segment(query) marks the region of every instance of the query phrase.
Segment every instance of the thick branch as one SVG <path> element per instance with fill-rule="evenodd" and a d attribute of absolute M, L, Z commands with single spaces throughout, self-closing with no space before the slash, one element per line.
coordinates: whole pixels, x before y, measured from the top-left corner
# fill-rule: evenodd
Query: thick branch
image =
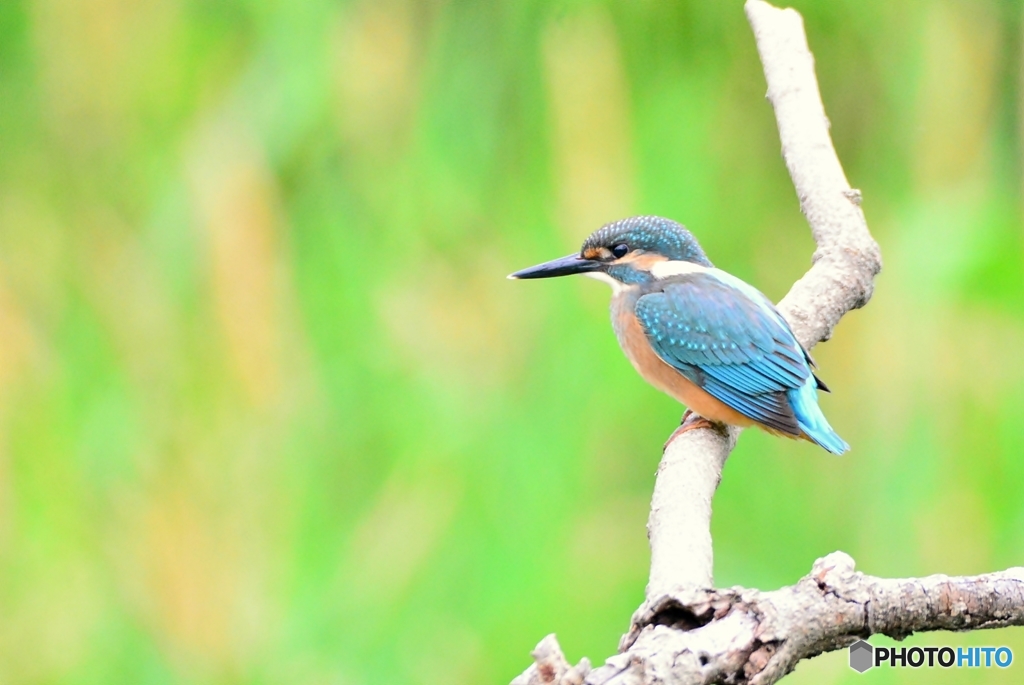
<path fill-rule="evenodd" d="M 795 585 L 770 592 L 737 588 L 725 590 L 693 590 L 685 596 L 669 595 L 652 599 L 644 630 L 627 637 L 628 651 L 611 658 L 601 667 L 589 672 L 584 682 L 588 685 L 627 685 L 733 683 L 771 685 L 793 670 L 800 660 L 845 647 L 875 633 L 901 639 L 913 633 L 934 630 L 960 631 L 1024 625 L 1024 567 L 972 577 L 931 576 L 917 579 L 881 579 L 855 571 L 853 560 L 843 552 L 836 552 L 816 562 L 811 572 Z M 546 680 L 535 665 L 512 685 L 538 685 L 579 683 L 587 663 L 571 671 L 565 667 L 545 670 Z M 556 652 L 565 663 L 551 635 L 544 644 L 547 656 Z"/>

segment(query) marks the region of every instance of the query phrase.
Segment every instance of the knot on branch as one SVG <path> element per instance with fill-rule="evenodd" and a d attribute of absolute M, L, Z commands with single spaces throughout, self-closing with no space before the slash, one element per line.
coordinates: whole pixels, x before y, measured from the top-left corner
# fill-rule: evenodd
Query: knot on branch
<path fill-rule="evenodd" d="M 720 591 L 704 589 L 679 587 L 652 598 L 645 602 L 634 614 L 629 632 L 622 637 L 619 646 L 620 653 L 629 650 L 644 629 L 650 626 L 664 626 L 685 632 L 699 628 L 726 615 L 740 597 L 730 594 L 729 589 Z"/>
<path fill-rule="evenodd" d="M 842 551 L 836 551 L 817 560 L 812 567 L 811 576 L 822 590 L 835 588 L 849 583 L 856 572 L 854 559 Z"/>

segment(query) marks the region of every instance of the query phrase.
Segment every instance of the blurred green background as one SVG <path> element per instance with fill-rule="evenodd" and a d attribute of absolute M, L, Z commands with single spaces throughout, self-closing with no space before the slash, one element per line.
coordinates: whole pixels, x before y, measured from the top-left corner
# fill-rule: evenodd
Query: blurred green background
<path fill-rule="evenodd" d="M 555 631 L 571 659 L 608 657 L 643 596 L 648 560 L 644 523 L 660 449 L 682 409 L 641 381 L 621 355 L 607 321 L 608 289 L 585 279 L 516 283 L 504 279 L 510 271 L 574 251 L 591 229 L 627 215 L 656 212 L 685 222 L 718 264 L 778 299 L 809 265 L 813 246 L 784 165 L 759 61 L 739 0 L 531 1 L 1 0 L 0 5 L 0 684 L 154 683 L 437 684 L 504 683 L 523 670 L 537 640 Z M 868 572 L 888 576 L 979 573 L 1024 564 L 1024 116 L 1022 3 L 1008 0 L 794 1 L 803 12 L 837 149 L 883 250 L 885 268 L 869 307 L 849 315 L 815 355 L 833 392 L 821 404 L 853 451 L 837 460 L 817 448 L 747 431 L 729 462 L 715 504 L 716 581 L 770 589 L 796 581 L 818 556 L 843 548 Z M 849 671 L 842 652 L 805 662 L 787 683 L 1020 683 L 1024 669 L 1024 631 L 916 635 L 908 645 L 1011 645 L 1018 659 L 1007 671 Z"/>

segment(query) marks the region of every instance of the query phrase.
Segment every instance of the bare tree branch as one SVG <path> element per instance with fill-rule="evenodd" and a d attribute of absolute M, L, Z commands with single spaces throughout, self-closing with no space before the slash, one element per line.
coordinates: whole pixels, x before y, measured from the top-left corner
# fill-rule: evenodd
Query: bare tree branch
<path fill-rule="evenodd" d="M 770 592 L 737 588 L 722 590 L 693 589 L 684 596 L 672 595 L 653 598 L 648 614 L 640 619 L 646 627 L 627 638 L 628 650 L 607 660 L 606 664 L 592 671 L 586 661 L 570 669 L 552 635 L 547 637 L 534 654 L 543 657 L 512 685 L 626 685 L 740 683 L 771 685 L 793 670 L 800 660 L 843 647 L 875 633 L 901 639 L 915 632 L 934 630 L 960 631 L 1024 625 L 1024 567 L 972 577 L 933 576 L 910 579 L 881 579 L 855 571 L 853 560 L 843 552 L 836 552 L 816 561 L 811 572 L 795 585 Z"/>
<path fill-rule="evenodd" d="M 850 310 L 865 305 L 872 293 L 874 276 L 881 270 L 880 249 L 869 233 L 860 205 L 860 192 L 850 187 L 834 149 L 800 15 L 793 9 L 780 10 L 761 0 L 748 0 L 745 9 L 752 27 L 768 85 L 767 96 L 775 111 L 785 160 L 817 246 L 811 269 L 795 284 L 778 306 L 800 341 L 807 349 L 828 338 L 841 317 Z M 661 596 L 689 586 L 713 587 L 713 556 L 710 532 L 711 502 L 725 462 L 741 430 L 734 428 L 722 433 L 709 429 L 687 431 L 667 445 L 658 470 L 648 527 L 652 558 L 647 598 Z"/>
<path fill-rule="evenodd" d="M 685 433 L 666 446 L 657 477 L 648 528 L 652 552 L 651 574 L 644 605 L 638 610 L 616 656 L 592 671 L 587 660 L 571 668 L 551 634 L 534 650 L 535 663 L 512 685 L 685 685 L 701 683 L 772 684 L 793 670 L 799 661 L 878 633 L 900 639 L 914 632 L 932 630 L 968 630 L 1024 624 L 1024 567 L 973 577 L 887 580 L 856 573 L 852 558 L 839 551 L 817 561 L 810 574 L 793 586 L 770 592 L 742 589 L 712 590 L 711 500 L 740 430 L 697 429 Z M 860 193 L 850 187 L 833 148 L 800 15 L 792 9 L 778 10 L 762 0 L 747 0 L 745 10 L 754 32 L 782 142 L 782 152 L 817 246 L 811 268 L 794 286 L 778 306 L 806 348 L 829 337 L 842 315 L 867 303 L 882 260 L 860 209 Z"/>

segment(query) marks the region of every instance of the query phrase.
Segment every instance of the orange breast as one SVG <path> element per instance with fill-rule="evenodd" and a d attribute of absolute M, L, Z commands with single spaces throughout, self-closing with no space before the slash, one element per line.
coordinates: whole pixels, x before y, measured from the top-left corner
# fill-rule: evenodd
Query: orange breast
<path fill-rule="evenodd" d="M 651 385 L 674 398 L 701 416 L 716 422 L 741 426 L 756 425 L 755 421 L 745 416 L 713 397 L 690 381 L 656 354 L 648 341 L 643 329 L 633 313 L 633 309 L 638 293 L 626 290 L 615 296 L 612 301 L 612 322 L 619 344 L 638 373 Z"/>

